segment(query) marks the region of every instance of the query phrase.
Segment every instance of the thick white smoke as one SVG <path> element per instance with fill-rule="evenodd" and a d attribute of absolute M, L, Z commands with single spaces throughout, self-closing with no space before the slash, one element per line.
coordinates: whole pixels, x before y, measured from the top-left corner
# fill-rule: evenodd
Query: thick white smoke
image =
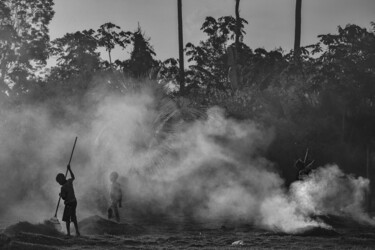
<path fill-rule="evenodd" d="M 375 223 L 364 211 L 365 194 L 369 187 L 369 180 L 361 177 L 356 178 L 351 175 L 347 175 L 342 172 L 337 165 L 327 165 L 327 166 L 317 169 L 302 182 L 296 182 L 291 185 L 291 196 L 298 204 L 301 211 L 306 215 L 329 215 L 348 216 L 360 222 L 367 222 L 375 225 Z"/>
<path fill-rule="evenodd" d="M 12 109 L 1 111 L 0 132 L 0 198 L 2 201 L 0 204 L 0 215 L 4 218 L 12 218 L 15 220 L 22 220 L 27 219 L 31 221 L 39 220 L 42 216 L 47 216 L 46 212 L 49 210 L 49 216 L 53 216 L 53 209 L 51 209 L 52 199 L 57 203 L 58 188 L 54 179 L 56 173 L 62 166 L 67 164 L 69 152 L 67 145 L 72 145 L 73 141 L 73 137 L 77 130 L 77 128 L 74 123 L 68 125 L 56 124 L 50 119 L 49 113 L 46 107 L 32 106 L 23 106 Z"/>
<path fill-rule="evenodd" d="M 368 180 L 344 175 L 337 166 L 320 168 L 304 181 L 295 183 L 287 190 L 282 179 L 271 162 L 264 158 L 263 153 L 272 141 L 274 131 L 263 128 L 251 121 L 237 121 L 226 118 L 222 109 L 215 107 L 209 109 L 198 119 L 190 120 L 183 119 L 187 109 L 166 98 L 155 96 L 153 91 L 145 90 L 129 95 L 99 95 L 88 109 L 69 107 L 70 111 L 78 113 L 76 121 L 65 122 L 61 119 L 55 119 L 47 107 L 31 106 L 2 111 L 0 139 L 0 199 L 7 202 L 0 204 L 0 217 L 9 216 L 17 220 L 42 221 L 53 216 L 58 196 L 59 187 L 55 180 L 56 173 L 65 171 L 75 136 L 79 137 L 72 163 L 72 168 L 76 175 L 75 187 L 78 200 L 78 213 L 79 219 L 90 214 L 104 213 L 108 203 L 109 174 L 114 170 L 120 174 L 125 193 L 125 209 L 132 209 L 145 214 L 163 214 L 174 218 L 189 217 L 197 220 L 227 222 L 248 222 L 263 228 L 292 232 L 310 226 L 327 226 L 320 222 L 311 219 L 311 215 L 333 214 L 344 214 L 360 220 L 370 220 L 361 209 L 364 192 L 368 186 Z"/>

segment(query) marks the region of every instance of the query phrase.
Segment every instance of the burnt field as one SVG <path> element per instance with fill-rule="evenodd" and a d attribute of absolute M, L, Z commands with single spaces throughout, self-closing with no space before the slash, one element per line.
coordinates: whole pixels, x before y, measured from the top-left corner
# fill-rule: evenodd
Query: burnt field
<path fill-rule="evenodd" d="M 118 224 L 98 216 L 91 216 L 79 222 L 83 237 L 67 237 L 62 233 L 55 230 L 46 223 L 38 224 L 33 224 L 26 222 L 20 222 L 5 228 L 0 237 L 0 242 L 2 249 L 156 249 L 243 249 L 363 249 L 373 249 L 375 242 L 375 227 L 361 224 L 346 218 L 334 216 L 326 216 L 318 219 L 333 227 L 329 229 L 318 227 L 307 227 L 290 234 L 280 232 L 276 229 L 272 231 L 256 228 L 248 224 L 203 223 L 191 222 L 173 222 L 162 219 L 139 218 L 130 220 L 124 223 Z"/>

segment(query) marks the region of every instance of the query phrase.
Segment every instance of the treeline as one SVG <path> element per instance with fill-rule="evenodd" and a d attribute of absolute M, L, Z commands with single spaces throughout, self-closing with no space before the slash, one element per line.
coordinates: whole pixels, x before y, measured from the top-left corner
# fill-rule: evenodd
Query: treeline
<path fill-rule="evenodd" d="M 186 43 L 185 54 L 189 64 L 185 69 L 183 92 L 180 88 L 178 59 L 171 58 L 162 62 L 156 59 L 156 54 L 140 26 L 134 31 L 124 31 L 115 24 L 105 23 L 96 30 L 87 30 L 68 33 L 61 38 L 50 41 L 47 27 L 54 15 L 52 0 L 6 0 L 0 2 L 0 79 L 3 106 L 34 102 L 53 103 L 57 113 L 62 111 L 57 100 L 77 102 L 96 87 L 120 94 L 129 90 L 123 85 L 139 87 L 145 80 L 159 86 L 168 86 L 167 91 L 171 97 L 188 99 L 194 105 L 208 107 L 216 104 L 226 109 L 227 115 L 235 119 L 251 119 L 275 130 L 275 138 L 266 155 L 279 165 L 285 178 L 290 182 L 295 178 L 294 159 L 302 157 L 307 147 L 317 164 L 337 163 L 348 172 L 368 177 L 371 173 L 375 132 L 375 23 L 370 30 L 351 24 L 338 28 L 337 33 L 318 36 L 317 43 L 299 49 L 297 57 L 295 51 L 285 52 L 281 49 L 268 51 L 262 48 L 252 49 L 243 42 L 245 20 L 228 16 L 218 18 L 206 17 L 201 29 L 208 37 L 198 44 Z M 122 61 L 112 59 L 112 52 L 115 47 L 130 50 L 130 58 Z M 45 66 L 49 57 L 57 58 L 57 64 L 47 71 Z M 106 51 L 107 55 L 100 55 L 99 50 Z"/>

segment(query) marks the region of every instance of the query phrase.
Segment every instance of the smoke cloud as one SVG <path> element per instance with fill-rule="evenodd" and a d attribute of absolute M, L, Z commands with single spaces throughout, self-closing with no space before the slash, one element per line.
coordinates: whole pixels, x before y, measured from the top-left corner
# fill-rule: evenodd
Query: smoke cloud
<path fill-rule="evenodd" d="M 204 111 L 194 110 L 186 100 L 171 100 L 150 87 L 127 94 L 109 94 L 96 91 L 86 96 L 85 105 L 68 105 L 64 108 L 74 115 L 74 120 L 56 116 L 48 105 L 31 105 L 1 110 L 0 153 L 0 199 L 7 202 L 0 203 L 0 219 L 8 218 L 38 222 L 48 219 L 54 215 L 60 187 L 54 179 L 58 172 L 65 173 L 75 136 L 79 137 L 71 165 L 76 176 L 75 187 L 78 200 L 78 219 L 89 215 L 105 213 L 108 203 L 109 174 L 113 171 L 118 171 L 125 195 L 125 209 L 149 216 L 162 215 L 181 220 L 187 218 L 202 221 L 231 222 L 247 222 L 262 228 L 292 233 L 309 226 L 329 227 L 322 222 L 312 219 L 312 215 L 336 214 L 350 217 L 360 221 L 373 222 L 362 210 L 364 194 L 369 184 L 369 180 L 346 175 L 336 166 L 327 166 L 319 168 L 303 181 L 294 182 L 288 190 L 274 165 L 263 156 L 274 136 L 273 129 L 266 129 L 251 121 L 239 121 L 228 119 L 221 108 L 212 107 Z M 190 115 L 197 114 L 194 119 L 184 119 Z"/>
<path fill-rule="evenodd" d="M 365 222 L 375 225 L 375 221 L 370 218 L 365 212 L 363 207 L 365 200 L 365 195 L 369 188 L 369 180 L 361 177 L 356 178 L 351 175 L 347 175 L 342 172 L 337 165 L 328 165 L 318 169 L 306 179 L 302 182 L 296 182 L 291 185 L 291 196 L 298 204 L 301 211 L 306 215 L 329 215 L 348 216 L 360 222 Z"/>

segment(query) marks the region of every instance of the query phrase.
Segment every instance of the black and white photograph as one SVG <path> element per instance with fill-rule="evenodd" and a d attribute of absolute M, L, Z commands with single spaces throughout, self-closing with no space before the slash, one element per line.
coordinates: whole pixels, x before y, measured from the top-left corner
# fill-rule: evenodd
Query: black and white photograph
<path fill-rule="evenodd" d="M 0 0 L 0 249 L 11 250 L 192 249 L 375 249 L 375 0 Z"/>

